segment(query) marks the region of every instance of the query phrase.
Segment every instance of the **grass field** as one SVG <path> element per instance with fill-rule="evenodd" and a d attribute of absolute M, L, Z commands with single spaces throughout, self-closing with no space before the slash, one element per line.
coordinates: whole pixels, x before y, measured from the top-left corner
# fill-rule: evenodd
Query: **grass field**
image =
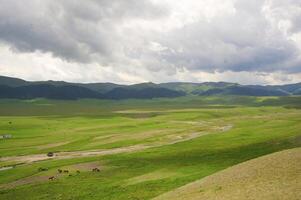
<path fill-rule="evenodd" d="M 22 200 L 27 199 L 122 199 L 151 199 L 165 193 L 239 163 L 271 153 L 301 146 L 301 97 L 224 97 L 186 97 L 174 99 L 137 100 L 115 101 L 88 100 L 70 101 L 58 101 L 39 99 L 29 101 L 15 100 L 0 100 L 0 134 L 12 134 L 12 139 L 0 139 L 0 195 L 0 199 Z M 55 156 L 51 159 L 45 155 L 49 152 L 54 152 Z M 68 170 L 69 173 L 59 173 L 58 169 Z M 92 168 L 99 168 L 101 172 L 92 172 Z M 47 168 L 47 171 L 39 171 L 39 168 Z M 48 178 L 54 176 L 54 181 Z"/>

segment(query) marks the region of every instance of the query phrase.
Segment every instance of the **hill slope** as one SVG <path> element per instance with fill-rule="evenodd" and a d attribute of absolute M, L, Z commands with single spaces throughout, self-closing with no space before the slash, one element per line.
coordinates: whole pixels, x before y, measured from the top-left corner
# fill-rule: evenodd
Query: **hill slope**
<path fill-rule="evenodd" d="M 186 94 L 183 92 L 177 91 L 164 88 L 152 83 L 146 83 L 127 86 L 125 85 L 119 85 L 111 83 L 90 83 L 86 84 L 80 83 L 70 83 L 62 81 L 48 81 L 30 82 L 19 79 L 6 77 L 0 77 L 0 98 L 30 99 L 39 98 L 55 99 L 59 99 L 68 100 L 85 98 L 108 99 L 127 99 L 134 98 L 139 99 L 164 98 L 171 98 L 176 97 L 183 96 Z"/>
<path fill-rule="evenodd" d="M 0 85 L 10 86 L 11 87 L 15 87 L 27 85 L 29 84 L 29 82 L 21 79 L 9 77 L 4 76 L 0 76 Z"/>
<path fill-rule="evenodd" d="M 167 200 L 171 199 L 176 200 L 217 200 L 247 200 L 251 199 L 266 200 L 295 200 L 300 199 L 301 181 L 301 148 L 297 148 L 275 153 L 255 159 L 239 164 L 200 180 L 189 184 L 155 198 L 154 200 Z"/>
<path fill-rule="evenodd" d="M 301 95 L 301 83 L 285 85 L 268 86 L 254 85 L 240 85 L 236 83 L 218 82 L 191 83 L 189 82 L 176 82 L 156 84 L 150 82 L 131 85 L 120 85 L 112 83 L 72 83 L 61 81 L 39 81 L 33 82 L 22 80 L 22 79 L 0 76 L 0 98 L 9 98 L 26 99 L 39 98 L 62 99 L 98 98 L 99 99 L 125 99 L 134 98 L 139 99 L 162 98 L 170 98 L 188 95 L 213 96 L 218 95 L 260 96 L 280 96 Z"/>
<path fill-rule="evenodd" d="M 0 85 L 0 98 L 4 98 L 27 99 L 41 98 L 54 99 L 59 99 L 70 100 L 82 98 L 103 98 L 103 96 L 102 95 L 98 93 L 83 87 L 76 86 L 70 85 L 61 86 L 57 86 L 46 84 L 41 84 L 37 85 L 33 84 L 35 85 L 29 85 L 17 87 L 12 87 L 8 86 Z"/>
<path fill-rule="evenodd" d="M 232 95 L 251 96 L 287 96 L 291 94 L 288 92 L 276 89 L 270 89 L 266 87 L 262 86 L 230 86 L 230 87 L 210 89 L 204 92 L 200 93 L 200 95 Z"/>
<path fill-rule="evenodd" d="M 185 93 L 177 91 L 170 90 L 165 88 L 155 88 L 149 87 L 151 88 L 138 89 L 132 88 L 126 87 L 128 88 L 116 88 L 110 91 L 105 94 L 105 97 L 109 99 L 127 99 L 131 98 L 140 99 L 149 99 L 159 97 L 170 97 L 168 98 L 175 97 L 185 96 Z"/>

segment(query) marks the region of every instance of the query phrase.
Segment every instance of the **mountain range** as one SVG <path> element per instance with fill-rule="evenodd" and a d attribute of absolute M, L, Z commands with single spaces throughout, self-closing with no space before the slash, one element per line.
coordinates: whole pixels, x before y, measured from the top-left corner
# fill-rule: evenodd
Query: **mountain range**
<path fill-rule="evenodd" d="M 129 99 L 133 98 L 138 99 L 165 98 L 164 97 L 170 98 L 188 95 L 210 96 L 219 95 L 230 95 L 253 96 L 280 96 L 301 95 L 301 83 L 282 85 L 241 85 L 236 83 L 220 82 L 188 83 L 190 82 L 174 82 L 157 84 L 151 83 L 145 83 L 130 85 L 122 85 L 111 83 L 72 83 L 61 81 L 26 81 L 21 79 L 3 76 L 0 76 L 0 98 L 30 99 L 37 98 L 59 99 L 68 100 L 85 98 L 108 99 Z"/>

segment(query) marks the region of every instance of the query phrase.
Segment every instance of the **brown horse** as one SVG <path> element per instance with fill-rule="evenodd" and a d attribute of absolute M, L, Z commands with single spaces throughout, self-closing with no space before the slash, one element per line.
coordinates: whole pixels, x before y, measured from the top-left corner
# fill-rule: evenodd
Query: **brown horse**
<path fill-rule="evenodd" d="M 37 170 L 41 172 L 42 171 L 48 171 L 48 168 L 43 168 L 41 167 Z"/>
<path fill-rule="evenodd" d="M 95 172 L 99 172 L 101 171 L 97 168 L 93 168 L 92 171 Z"/>
<path fill-rule="evenodd" d="M 53 176 L 48 178 L 50 179 L 48 180 L 54 180 L 56 178 Z"/>

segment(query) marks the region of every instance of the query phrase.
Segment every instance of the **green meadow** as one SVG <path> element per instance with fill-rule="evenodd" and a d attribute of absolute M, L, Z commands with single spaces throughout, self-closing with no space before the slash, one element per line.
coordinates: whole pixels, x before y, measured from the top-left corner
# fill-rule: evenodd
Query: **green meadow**
<path fill-rule="evenodd" d="M 136 200 L 150 199 L 239 163 L 271 153 L 301 146 L 301 97 L 297 96 L 285 97 L 249 97 L 229 96 L 199 97 L 190 96 L 173 99 L 132 100 L 113 101 L 99 100 L 60 101 L 40 99 L 30 100 L 13 100 L 9 99 L 0 101 L 0 135 L 9 134 L 12 138 L 0 139 L 0 199 L 10 200 L 59 199 L 66 200 L 70 199 L 121 200 L 125 199 Z M 68 173 L 58 173 L 59 169 L 68 170 Z M 46 156 L 48 152 L 52 152 L 56 155 L 52 157 Z M 99 172 L 93 172 L 93 168 L 98 168 Z M 53 176 L 53 180 L 48 179 Z"/>

